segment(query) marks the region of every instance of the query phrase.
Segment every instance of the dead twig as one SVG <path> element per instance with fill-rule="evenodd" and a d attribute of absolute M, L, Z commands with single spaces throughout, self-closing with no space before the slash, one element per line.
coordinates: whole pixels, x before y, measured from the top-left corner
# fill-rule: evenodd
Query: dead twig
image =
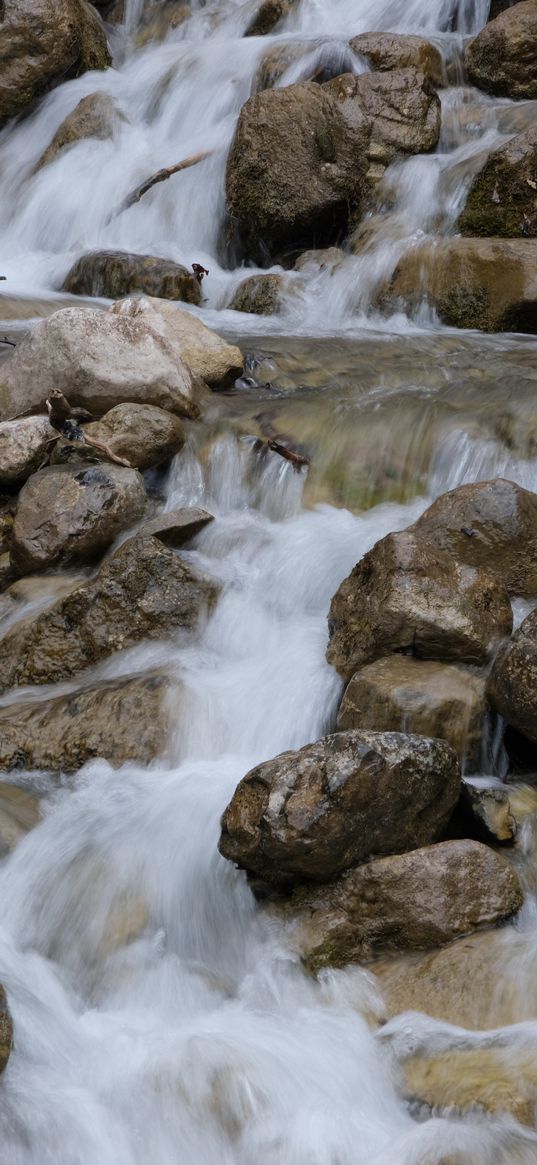
<path fill-rule="evenodd" d="M 149 177 L 127 196 L 116 212 L 110 217 L 114 218 L 135 204 L 155 185 L 168 179 L 173 175 L 197 164 L 212 154 L 213 150 L 207 150 L 189 156 L 172 166 L 163 168 L 158 171 Z"/>

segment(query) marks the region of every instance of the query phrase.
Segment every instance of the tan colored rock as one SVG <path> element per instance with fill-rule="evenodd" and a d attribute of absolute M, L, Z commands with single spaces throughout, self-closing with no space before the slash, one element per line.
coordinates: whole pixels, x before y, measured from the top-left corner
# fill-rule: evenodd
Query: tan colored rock
<path fill-rule="evenodd" d="M 474 782 L 468 779 L 462 782 L 461 804 L 466 820 L 470 819 L 476 831 L 487 841 L 505 843 L 514 841 L 517 831 L 517 822 L 512 810 L 509 786 L 499 788 L 497 784 L 486 784 L 484 779 L 479 779 Z"/>
<path fill-rule="evenodd" d="M 136 36 L 136 47 L 143 47 L 148 44 L 163 41 L 168 33 L 180 27 L 191 15 L 191 7 L 182 0 L 165 0 L 157 5 L 151 4 L 144 9 Z M 120 0 L 120 6 L 124 1 Z"/>
<path fill-rule="evenodd" d="M 38 797 L 21 789 L 16 786 L 0 781 L 0 857 L 4 857 L 39 821 L 41 817 Z"/>
<path fill-rule="evenodd" d="M 329 614 L 329 642 L 326 659 L 348 680 L 363 665 L 394 652 L 404 652 L 420 658 L 478 664 L 485 662 L 512 627 L 512 610 L 506 591 L 492 574 L 457 562 L 445 551 L 435 548 L 417 531 L 407 530 L 384 538 L 357 564 L 333 597 Z"/>
<path fill-rule="evenodd" d="M 168 259 L 119 251 L 95 251 L 82 256 L 70 270 L 63 284 L 63 290 L 75 295 L 117 299 L 138 292 L 151 296 L 182 301 L 198 305 L 201 300 L 200 286 L 193 273 L 183 266 Z"/>
<path fill-rule="evenodd" d="M 534 0 L 524 0 L 503 12 L 484 27 L 481 31 L 466 47 L 464 57 L 465 71 L 471 83 L 491 94 L 514 99 L 537 99 L 537 6 Z"/>
<path fill-rule="evenodd" d="M 7 1064 L 12 1049 L 13 1041 L 13 1025 L 8 1006 L 5 990 L 0 983 L 0 1074 L 3 1072 Z"/>
<path fill-rule="evenodd" d="M 0 485 L 5 486 L 23 482 L 40 467 L 51 451 L 53 441 L 57 435 L 50 425 L 47 417 L 34 416 L 6 422 L 0 424 Z"/>
<path fill-rule="evenodd" d="M 170 342 L 191 371 L 192 375 L 200 378 L 214 389 L 229 387 L 241 373 L 243 368 L 243 357 L 239 348 L 228 343 L 217 333 L 192 314 L 165 300 L 147 297 L 131 297 L 114 304 L 110 310 L 112 315 L 143 320 L 166 341 Z"/>
<path fill-rule="evenodd" d="M 464 209 L 458 220 L 458 229 L 463 235 L 476 236 L 494 236 L 510 238 L 537 237 L 537 204 L 535 175 L 537 171 L 537 127 L 533 127 L 516 135 L 489 155 L 482 169 L 473 180 Z"/>
<path fill-rule="evenodd" d="M 442 741 L 396 733 L 342 732 L 328 736 L 295 752 L 286 752 L 252 770 L 240 782 L 224 814 L 219 848 L 222 855 L 270 884 L 284 885 L 302 880 L 325 881 L 374 854 L 404 851 L 436 839 L 448 821 L 460 792 L 460 769 L 454 752 Z"/>
<path fill-rule="evenodd" d="M 35 173 L 50 163 L 67 147 L 86 139 L 106 140 L 112 138 L 119 122 L 125 119 L 111 96 L 107 92 L 97 91 L 82 99 L 71 113 L 61 123 L 50 144 L 41 156 L 35 167 Z"/>
<path fill-rule="evenodd" d="M 278 314 L 282 305 L 282 298 L 289 283 L 285 276 L 278 274 L 264 274 L 249 277 L 241 283 L 235 292 L 229 306 L 230 310 L 262 315 Z"/>
<path fill-rule="evenodd" d="M 419 36 L 378 31 L 365 33 L 356 36 L 349 42 L 351 50 L 366 59 L 374 72 L 390 71 L 412 67 L 420 71 L 434 84 L 440 86 L 444 84 L 445 71 L 441 55 L 438 49 L 427 40 Z"/>
<path fill-rule="evenodd" d="M 287 69 L 311 51 L 311 42 L 294 40 L 290 41 L 282 41 L 279 37 L 276 41 L 272 42 L 260 58 L 252 86 L 252 93 L 274 87 L 287 71 Z"/>
<path fill-rule="evenodd" d="M 119 404 L 103 416 L 102 420 L 85 425 L 85 432 L 93 439 L 105 444 L 116 454 L 127 459 L 134 468 L 142 470 L 165 463 L 181 450 L 185 441 L 184 430 L 178 418 L 169 412 L 152 405 L 134 404 Z"/>
<path fill-rule="evenodd" d="M 345 692 L 339 711 L 337 722 L 338 731 L 367 729 L 382 732 L 406 732 L 446 740 L 465 761 L 469 771 L 475 771 L 479 761 L 482 730 L 486 708 L 484 679 L 460 667 L 393 654 L 367 665 L 354 674 Z"/>
<path fill-rule="evenodd" d="M 533 610 L 527 617 L 509 641 L 505 644 L 496 657 L 489 681 L 487 691 L 490 702 L 509 724 L 530 740 L 537 744 L 537 610 Z"/>
<path fill-rule="evenodd" d="M 119 534 L 140 519 L 145 509 L 146 497 L 142 479 L 136 471 L 109 464 L 95 467 L 59 466 L 49 467 L 33 475 L 21 490 L 14 522 L 11 555 L 12 566 L 21 574 L 45 569 L 60 562 L 92 560 L 100 556 Z"/>
<path fill-rule="evenodd" d="M 454 1048 L 442 1053 L 417 1055 L 405 1060 L 402 1067 L 405 1090 L 408 1099 L 422 1103 L 436 1110 L 450 1109 L 449 1115 L 473 1112 L 478 1108 L 489 1114 L 511 1116 L 522 1124 L 534 1129 L 537 1106 L 537 1068 L 533 1051 L 514 1046 L 510 1048 L 492 1047 L 480 1047 Z"/>
<path fill-rule="evenodd" d="M 146 537 L 151 536 L 156 538 L 167 546 L 178 547 L 190 540 L 208 524 L 214 520 L 213 516 L 203 509 L 192 507 L 184 507 L 165 512 L 159 516 L 144 523 L 140 531 L 140 536 Z"/>

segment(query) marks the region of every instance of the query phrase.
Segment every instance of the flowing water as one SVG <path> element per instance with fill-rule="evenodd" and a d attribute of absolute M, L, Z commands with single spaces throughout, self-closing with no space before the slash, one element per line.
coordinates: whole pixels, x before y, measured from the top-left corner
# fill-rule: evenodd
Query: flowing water
<path fill-rule="evenodd" d="M 267 48 L 293 39 L 307 46 L 282 83 L 304 76 L 314 53 L 358 72 L 366 66 L 347 49 L 348 37 L 374 28 L 426 33 L 440 45 L 452 80 L 460 79 L 461 40 L 487 20 L 488 0 L 303 0 L 278 36 L 242 39 L 255 7 L 251 2 L 195 6 L 190 20 L 160 43 L 137 48 L 141 0 L 127 0 L 125 23 L 112 32 L 118 68 L 64 84 L 49 95 L 31 117 L 0 134 L 0 252 L 10 294 L 40 306 L 55 296 L 77 255 L 92 248 L 118 248 L 202 263 L 209 268 L 203 317 L 245 341 L 252 382 L 223 399 L 170 469 L 162 505 L 204 504 L 216 517 L 186 556 L 222 583 L 218 606 L 193 643 L 143 646 L 103 664 L 92 679 L 164 666 L 183 683 L 172 740 L 163 742 L 163 760 L 146 769 L 92 762 L 75 778 L 12 777 L 45 793 L 43 820 L 0 866 L 0 979 L 6 987 L 17 1033 L 0 1101 L 1 1165 L 303 1165 L 536 1165 L 537 1134 L 511 1117 L 415 1108 L 405 1098 L 400 1065 L 412 1050 L 522 1053 L 537 1076 L 535 961 L 537 953 L 534 803 L 528 792 L 528 813 L 516 857 L 528 885 L 528 901 L 516 926 L 506 927 L 487 962 L 488 1004 L 473 1025 L 448 1008 L 450 1024 L 411 1012 L 384 1022 L 386 1010 L 379 979 L 358 967 L 307 978 L 281 922 L 257 909 L 243 877 L 218 855 L 219 818 L 239 779 L 254 763 L 317 738 L 333 726 L 341 682 L 324 660 L 328 603 L 342 578 L 378 538 L 413 521 L 433 497 L 459 483 L 503 473 L 537 490 L 534 349 L 526 337 L 473 337 L 443 330 L 431 316 L 382 320 L 372 308 L 375 289 L 405 249 L 429 234 L 452 232 L 470 178 L 485 151 L 535 118 L 535 104 L 493 101 L 455 84 L 443 91 L 443 134 L 437 153 L 390 168 L 362 253 L 346 256 L 333 274 L 314 267 L 292 281 L 284 314 L 266 323 L 225 310 L 244 271 L 226 269 L 219 260 L 225 157 L 239 111 Z M 113 141 L 82 141 L 36 175 L 33 167 L 65 116 L 96 87 L 112 95 L 124 114 Z M 274 454 L 258 457 L 253 439 L 267 420 L 307 446 L 313 466 L 299 472 Z M 113 219 L 109 216 L 134 186 L 158 168 L 208 148 L 212 157 L 151 191 L 140 203 Z M 459 970 L 460 1011 L 482 991 L 483 964 L 474 982 L 472 964 Z M 29 596 L 23 614 L 50 601 L 45 592 Z M 11 608 L 0 611 L 5 631 L 15 618 Z M 24 693 L 45 701 L 59 688 Z M 509 986 L 507 1005 L 496 997 L 498 983 Z"/>

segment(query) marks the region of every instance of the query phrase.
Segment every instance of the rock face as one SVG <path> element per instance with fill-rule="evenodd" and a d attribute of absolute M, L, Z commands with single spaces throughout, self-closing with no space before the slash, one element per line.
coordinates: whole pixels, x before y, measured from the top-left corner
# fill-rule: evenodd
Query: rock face
<path fill-rule="evenodd" d="M 490 154 L 483 168 L 473 181 L 465 207 L 458 221 L 458 228 L 463 235 L 510 237 L 537 237 L 537 205 L 535 175 L 537 171 L 537 128 L 533 127 L 512 138 L 501 147 Z"/>
<path fill-rule="evenodd" d="M 366 729 L 383 732 L 406 732 L 446 740 L 465 761 L 469 771 L 474 771 L 478 763 L 485 710 L 484 679 L 468 671 L 451 665 L 396 655 L 384 658 L 366 666 L 354 674 L 345 692 L 338 716 L 337 727 L 339 731 Z"/>
<path fill-rule="evenodd" d="M 165 300 L 149 297 L 130 297 L 114 305 L 111 309 L 111 314 L 139 319 L 172 344 L 195 377 L 199 377 L 213 389 L 229 387 L 241 373 L 243 368 L 243 357 L 239 348 L 228 343 L 194 316 Z"/>
<path fill-rule="evenodd" d="M 255 768 L 243 778 L 223 816 L 219 852 L 268 884 L 283 885 L 303 880 L 324 881 L 374 854 L 406 850 L 436 839 L 447 822 L 460 792 L 460 770 L 455 754 L 445 742 L 396 733 L 350 732 L 333 734 L 296 752 L 287 752 Z"/>
<path fill-rule="evenodd" d="M 43 462 L 51 448 L 51 442 L 56 435 L 46 417 L 28 417 L 8 422 L 0 423 L 0 485 L 4 486 L 24 482 Z"/>
<path fill-rule="evenodd" d="M 105 251 L 86 254 L 77 261 L 65 279 L 63 290 L 76 295 L 94 296 L 116 299 L 137 291 L 152 296 L 199 304 L 201 300 L 200 286 L 194 275 L 181 265 L 167 259 L 118 251 Z"/>
<path fill-rule="evenodd" d="M 264 315 L 278 314 L 281 306 L 282 297 L 286 284 L 285 276 L 278 274 L 253 275 L 240 284 L 229 305 L 230 309 L 242 312 Z"/>
<path fill-rule="evenodd" d="M 60 562 L 85 561 L 98 558 L 120 533 L 141 518 L 147 502 L 142 479 L 136 471 L 113 465 L 95 467 L 52 466 L 34 474 L 21 491 L 14 522 L 11 555 L 12 566 L 21 574 L 45 569 Z"/>
<path fill-rule="evenodd" d="M 491 94 L 516 99 L 535 99 L 537 95 L 537 9 L 534 0 L 525 0 L 508 9 L 493 20 L 467 45 L 464 57 L 465 70 L 471 83 Z"/>
<path fill-rule="evenodd" d="M 441 56 L 437 48 L 421 36 L 398 34 L 383 32 L 370 32 L 358 35 L 349 42 L 351 50 L 366 59 L 374 72 L 392 71 L 412 67 L 422 72 L 427 79 L 438 85 L 443 85 L 444 68 Z"/>
<path fill-rule="evenodd" d="M 0 983 L 0 1075 L 6 1067 L 11 1051 L 13 1042 L 13 1026 L 7 1002 L 6 994 L 2 985 Z"/>
<path fill-rule="evenodd" d="M 35 168 L 35 173 L 54 160 L 63 149 L 82 140 L 91 138 L 105 140 L 113 137 L 115 129 L 119 121 L 124 119 L 110 95 L 104 92 L 97 91 L 82 99 L 75 108 L 63 121 L 56 132 L 50 144 L 41 156 Z"/>
<path fill-rule="evenodd" d="M 186 507 L 166 512 L 144 524 L 140 532 L 141 536 L 153 536 L 166 545 L 178 547 L 191 539 L 213 520 L 213 516 L 203 509 Z"/>
<path fill-rule="evenodd" d="M 420 533 L 410 530 L 386 536 L 358 563 L 331 600 L 327 660 L 347 679 L 364 664 L 394 652 L 405 652 L 423 659 L 436 659 L 478 664 L 485 662 L 497 644 L 512 629 L 512 612 L 506 591 L 491 574 L 456 562 L 447 552 L 435 548 Z"/>
<path fill-rule="evenodd" d="M 416 951 L 440 946 L 481 927 L 490 926 L 516 913 L 522 904 L 522 891 L 517 874 L 503 857 L 477 841 L 463 840 L 444 842 L 399 855 L 377 859 L 350 871 L 332 885 L 316 888 L 299 888 L 292 894 L 291 911 L 301 917 L 301 944 L 307 964 L 313 969 L 369 960 L 384 951 Z"/>
<path fill-rule="evenodd" d="M 509 641 L 497 655 L 488 685 L 488 697 L 492 705 L 505 719 L 512 726 L 533 742 L 537 744 L 537 611 L 533 611 L 524 621 Z"/>
<path fill-rule="evenodd" d="M 537 597 L 537 495 L 508 480 L 499 478 L 493 480 L 463 485 L 442 495 L 429 507 L 412 528 L 435 546 L 460 561 L 496 574 L 509 593 L 514 596 Z"/>
<path fill-rule="evenodd" d="M 0 417 L 4 419 L 43 408 L 45 399 L 54 387 L 63 391 L 72 405 L 85 407 L 99 416 L 121 403 L 143 402 L 189 417 L 198 417 L 197 393 L 191 373 L 182 359 L 178 347 L 151 328 L 145 319 L 93 309 L 74 307 L 63 309 L 37 323 L 18 345 L 13 354 L 2 366 L 0 385 Z"/>
<path fill-rule="evenodd" d="M 133 538 L 124 542 L 112 557 L 106 560 L 94 577 L 78 586 L 31 622 L 17 624 L 3 639 L 0 666 L 0 687 L 5 689 L 17 684 L 54 682 L 73 675 L 114 652 L 130 647 L 145 639 L 158 640 L 173 632 L 190 632 L 214 603 L 218 592 L 217 586 L 155 538 L 148 535 Z"/>
<path fill-rule="evenodd" d="M 152 405 L 138 404 L 120 404 L 110 411 L 98 422 L 91 423 L 85 426 L 85 431 L 91 438 L 104 443 L 116 454 L 127 459 L 135 469 L 141 470 L 164 463 L 176 454 L 183 446 L 185 441 L 184 430 L 178 418 L 172 414 Z"/>
<path fill-rule="evenodd" d="M 0 86 L 0 125 L 24 111 L 38 98 L 56 84 L 90 70 L 106 68 L 110 63 L 105 31 L 95 9 L 83 0 L 3 0 L 0 10 L 0 58 L 2 62 L 2 76 Z"/>

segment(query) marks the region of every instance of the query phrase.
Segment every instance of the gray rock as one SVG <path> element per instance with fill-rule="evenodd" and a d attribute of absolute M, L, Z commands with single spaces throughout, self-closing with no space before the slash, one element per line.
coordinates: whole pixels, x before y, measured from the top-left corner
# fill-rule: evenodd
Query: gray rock
<path fill-rule="evenodd" d="M 201 300 L 200 286 L 193 273 L 183 266 L 168 259 L 147 255 L 141 255 L 118 251 L 95 251 L 82 256 L 70 270 L 64 282 L 63 289 L 71 294 L 116 299 L 137 291 L 152 296 L 199 304 Z"/>
<path fill-rule="evenodd" d="M 203 509 L 185 507 L 166 512 L 142 525 L 140 536 L 153 536 L 166 545 L 173 547 L 179 547 L 191 539 L 207 525 L 214 520 L 213 516 Z"/>
<path fill-rule="evenodd" d="M 84 426 L 85 432 L 93 439 L 105 444 L 116 454 L 127 459 L 134 468 L 142 470 L 165 463 L 181 450 L 185 441 L 184 430 L 178 418 L 169 412 L 153 405 L 132 403 L 118 405 L 103 416 L 101 420 Z"/>
<path fill-rule="evenodd" d="M 111 313 L 143 320 L 177 351 L 194 376 L 200 378 L 214 390 L 231 386 L 243 370 L 243 357 L 239 348 L 226 342 L 220 335 L 208 327 L 194 315 L 165 300 L 146 296 L 127 298 L 112 306 Z"/>
<path fill-rule="evenodd" d="M 22 483 L 38 469 L 51 451 L 54 440 L 57 436 L 46 417 L 34 416 L 0 423 L 0 486 Z"/>
<path fill-rule="evenodd" d="M 485 26 L 481 31 L 466 47 L 464 57 L 465 70 L 471 83 L 484 90 L 495 95 L 515 99 L 537 99 L 537 7 L 534 0 L 524 0 L 503 12 Z"/>
<path fill-rule="evenodd" d="M 534 743 L 537 743 L 537 610 L 533 610 L 527 617 L 512 637 L 498 652 L 488 683 L 487 694 L 491 704 L 505 719 L 514 728 Z"/>
<path fill-rule="evenodd" d="M 71 113 L 61 123 L 50 144 L 39 159 L 34 172 L 37 172 L 50 163 L 67 147 L 90 138 L 104 140 L 112 138 L 117 125 L 125 120 L 109 93 L 98 91 L 82 99 Z"/>

